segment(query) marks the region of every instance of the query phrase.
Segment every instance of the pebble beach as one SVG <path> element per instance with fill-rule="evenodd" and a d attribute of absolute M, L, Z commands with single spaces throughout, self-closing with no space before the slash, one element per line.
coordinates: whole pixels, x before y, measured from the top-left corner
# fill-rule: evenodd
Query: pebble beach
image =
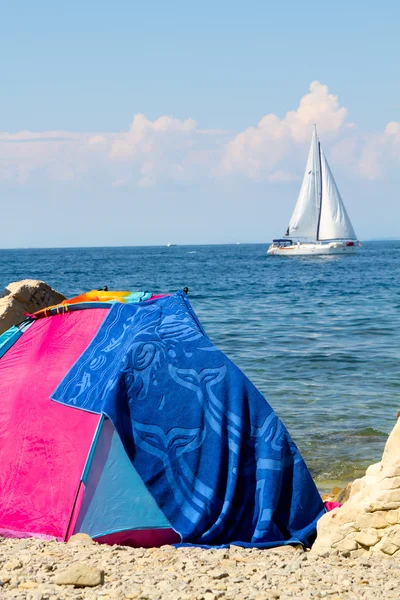
<path fill-rule="evenodd" d="M 203 549 L 195 547 L 176 548 L 171 546 L 149 549 L 140 549 L 96 544 L 87 536 L 81 534 L 72 538 L 68 543 L 50 542 L 31 539 L 20 540 L 0 539 L 0 599 L 53 600 L 111 599 L 116 600 L 166 600 L 268 600 L 328 598 L 332 600 L 385 599 L 398 599 L 400 592 L 400 561 L 396 558 L 385 558 L 374 556 L 349 557 L 347 552 L 321 555 L 291 546 L 269 550 L 247 549 L 232 545 L 229 549 Z"/>

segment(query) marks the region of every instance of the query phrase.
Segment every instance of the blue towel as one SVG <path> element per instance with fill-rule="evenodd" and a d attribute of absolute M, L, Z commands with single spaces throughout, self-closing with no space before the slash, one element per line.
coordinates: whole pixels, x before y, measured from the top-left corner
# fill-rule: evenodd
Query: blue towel
<path fill-rule="evenodd" d="M 115 304 L 90 344 L 52 395 L 53 399 L 68 405 L 105 415 L 112 421 L 134 466 L 173 527 L 181 536 L 184 543 L 218 547 L 232 543 L 245 546 L 270 547 L 291 543 L 309 545 L 315 532 L 317 520 L 324 511 L 323 503 L 304 461 L 286 429 L 262 395 L 247 378 L 209 339 L 201 326 L 184 293 L 178 291 L 175 295 L 139 304 Z"/>

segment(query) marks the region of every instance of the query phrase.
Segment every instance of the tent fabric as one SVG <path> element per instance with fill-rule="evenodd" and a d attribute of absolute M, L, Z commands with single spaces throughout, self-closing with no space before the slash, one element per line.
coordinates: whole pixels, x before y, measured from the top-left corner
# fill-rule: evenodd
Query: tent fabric
<path fill-rule="evenodd" d="M 8 349 L 12 347 L 17 340 L 22 334 L 22 332 L 17 326 L 13 326 L 0 335 L 0 358 L 6 353 Z"/>
<path fill-rule="evenodd" d="M 52 395 L 59 403 L 109 417 L 116 429 L 131 463 L 171 525 L 185 543 L 212 545 L 234 544 L 264 547 L 293 543 L 309 544 L 315 532 L 316 522 L 325 509 L 308 469 L 284 426 L 265 399 L 237 367 L 211 343 L 198 321 L 185 295 L 180 292 L 172 296 L 136 304 L 114 304 L 96 335 Z"/>
<path fill-rule="evenodd" d="M 118 435 L 109 419 L 102 421 L 101 428 L 87 475 L 84 479 L 85 487 L 84 499 L 80 508 L 79 514 L 74 533 L 83 532 L 95 539 L 110 536 L 117 540 L 119 534 L 126 544 L 131 536 L 133 543 L 137 544 L 139 539 L 151 541 L 151 531 L 157 531 L 157 537 L 163 529 L 164 540 L 180 541 L 179 536 L 173 531 L 169 522 L 158 506 L 129 460 Z"/>
<path fill-rule="evenodd" d="M 33 322 L 6 352 L 0 361 L 0 535 L 19 537 L 33 536 L 48 539 L 65 539 L 76 499 L 82 473 L 100 416 L 74 410 L 50 400 L 50 394 L 86 348 L 108 313 L 107 308 L 61 315 Z"/>
<path fill-rule="evenodd" d="M 23 333 L 27 329 L 33 324 L 33 320 L 29 318 L 23 321 L 23 322 L 16 326 L 12 326 L 7 330 L 0 335 L 0 358 L 6 353 L 8 349 L 12 347 L 17 340 Z"/>
<path fill-rule="evenodd" d="M 60 314 L 67 311 L 73 307 L 80 305 L 78 308 L 85 308 L 94 307 L 94 303 L 100 303 L 100 304 L 117 302 L 126 303 L 133 303 L 142 302 L 150 299 L 154 296 L 151 292 L 143 291 L 114 291 L 92 290 L 71 298 L 63 300 L 61 303 L 44 308 L 34 313 L 35 318 L 42 318 L 50 316 L 54 314 Z"/>
<path fill-rule="evenodd" d="M 124 531 L 118 532 L 104 536 L 100 536 L 96 538 L 96 542 L 104 544 L 113 545 L 117 544 L 135 547 L 149 548 L 175 544 L 179 541 L 180 537 L 178 534 L 171 529 L 161 528 L 163 529 L 147 529 Z"/>

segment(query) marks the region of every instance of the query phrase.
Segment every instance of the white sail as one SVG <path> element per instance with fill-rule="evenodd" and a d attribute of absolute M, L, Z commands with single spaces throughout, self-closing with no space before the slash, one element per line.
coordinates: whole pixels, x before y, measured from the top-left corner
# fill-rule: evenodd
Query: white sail
<path fill-rule="evenodd" d="M 356 235 L 334 179 L 324 154 L 320 146 L 321 174 L 322 188 L 321 211 L 317 239 L 321 241 L 326 240 L 346 239 L 353 240 L 357 239 Z"/>
<path fill-rule="evenodd" d="M 320 196 L 320 167 L 318 141 L 315 127 L 314 130 L 312 140 L 302 185 L 294 211 L 290 221 L 286 236 L 315 239 L 316 235 L 319 216 Z"/>
<path fill-rule="evenodd" d="M 314 125 L 314 131 L 301 190 L 288 228 L 285 234 L 285 238 L 307 238 L 304 240 L 298 239 L 296 244 L 292 239 L 274 239 L 266 254 L 286 256 L 348 254 L 356 252 L 361 245 L 358 241 L 349 217 L 330 169 L 317 137 L 316 129 Z"/>

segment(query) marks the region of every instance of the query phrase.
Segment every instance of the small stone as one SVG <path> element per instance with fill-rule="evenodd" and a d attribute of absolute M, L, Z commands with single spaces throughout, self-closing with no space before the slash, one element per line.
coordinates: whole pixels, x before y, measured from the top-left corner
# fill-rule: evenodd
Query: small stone
<path fill-rule="evenodd" d="M 293 573 L 297 571 L 297 570 L 301 568 L 301 564 L 299 561 L 295 561 L 290 563 L 289 564 L 287 567 L 289 573 Z"/>
<path fill-rule="evenodd" d="M 29 590 L 37 588 L 39 584 L 37 582 L 31 581 L 27 581 L 19 584 L 19 586 L 18 586 L 20 589 Z"/>
<path fill-rule="evenodd" d="M 71 585 L 77 587 L 94 587 L 98 585 L 102 585 L 104 582 L 104 571 L 95 567 L 89 566 L 82 563 L 75 563 L 65 570 L 60 572 L 55 576 L 54 581 L 57 585 Z"/>
<path fill-rule="evenodd" d="M 387 517 L 387 513 L 380 511 L 382 512 L 368 513 L 362 513 L 360 517 L 356 521 L 354 524 L 354 527 L 359 530 L 372 529 L 377 529 L 386 528 L 388 524 Z"/>
<path fill-rule="evenodd" d="M 377 534 L 376 530 L 372 529 L 367 529 L 356 534 L 355 539 L 361 546 L 368 548 L 375 545 L 379 540 L 378 534 Z"/>
<path fill-rule="evenodd" d="M 346 538 L 334 546 L 340 551 L 347 551 L 345 550 L 352 551 L 357 550 L 359 546 L 357 542 L 353 539 Z"/>
<path fill-rule="evenodd" d="M 390 540 L 386 539 L 381 542 L 380 549 L 382 552 L 390 556 L 392 555 L 399 550 L 399 546 L 393 544 Z"/>
<path fill-rule="evenodd" d="M 69 544 L 73 544 L 90 545 L 95 544 L 95 543 L 92 538 L 88 535 L 84 533 L 77 533 L 79 534 L 72 535 L 68 541 Z"/>
<path fill-rule="evenodd" d="M 22 568 L 22 562 L 18 559 L 12 559 L 8 561 L 3 565 L 4 569 L 9 570 L 16 570 Z"/>
<path fill-rule="evenodd" d="M 227 586 L 226 584 L 222 582 L 218 582 L 218 583 L 213 584 L 213 590 L 225 591 L 227 590 Z"/>

